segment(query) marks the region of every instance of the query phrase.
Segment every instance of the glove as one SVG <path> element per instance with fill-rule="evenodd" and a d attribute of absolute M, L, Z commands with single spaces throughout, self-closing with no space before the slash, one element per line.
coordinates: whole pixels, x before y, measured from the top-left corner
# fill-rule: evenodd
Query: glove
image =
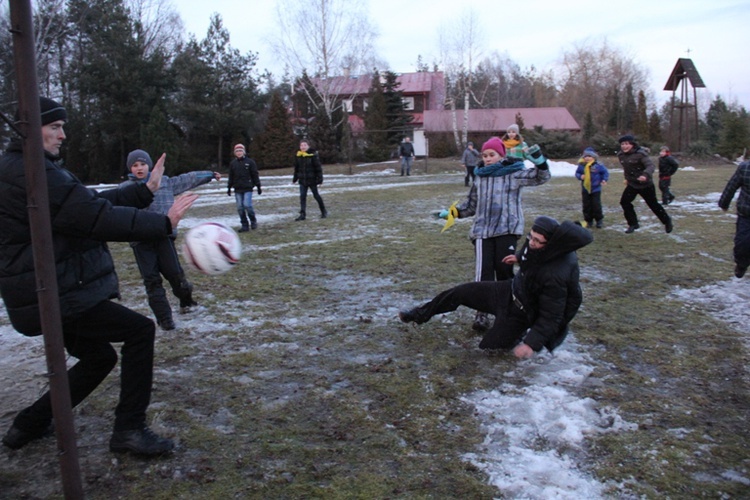
<path fill-rule="evenodd" d="M 257 191 L 258 195 L 261 195 L 262 193 L 261 187 L 259 186 L 258 185 Z"/>
<path fill-rule="evenodd" d="M 231 189 L 232 188 L 228 189 L 227 194 L 229 196 L 231 196 Z"/>
<path fill-rule="evenodd" d="M 547 161 L 541 151 L 540 147 L 536 143 L 532 146 L 528 148 L 527 154 L 531 162 L 538 166 L 539 166 Z"/>
<path fill-rule="evenodd" d="M 442 219 L 447 219 L 449 214 L 449 211 L 446 209 L 444 209 L 439 212 L 438 217 Z"/>

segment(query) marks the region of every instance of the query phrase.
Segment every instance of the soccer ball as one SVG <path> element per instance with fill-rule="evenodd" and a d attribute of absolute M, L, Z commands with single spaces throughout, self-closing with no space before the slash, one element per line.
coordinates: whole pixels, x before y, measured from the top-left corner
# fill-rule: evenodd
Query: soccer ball
<path fill-rule="evenodd" d="M 216 222 L 204 222 L 188 230 L 184 238 L 182 249 L 184 258 L 190 268 L 208 275 L 217 275 L 225 273 L 238 263 L 241 253 L 241 242 L 236 232 L 226 225 Z"/>

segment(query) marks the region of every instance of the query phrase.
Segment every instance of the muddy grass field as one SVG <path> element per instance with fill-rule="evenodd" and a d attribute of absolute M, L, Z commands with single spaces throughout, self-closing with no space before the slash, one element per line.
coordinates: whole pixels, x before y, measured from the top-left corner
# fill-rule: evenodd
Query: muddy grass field
<path fill-rule="evenodd" d="M 579 252 L 585 303 L 572 325 L 573 334 L 556 355 L 518 363 L 510 354 L 482 352 L 470 327 L 473 313 L 463 309 L 420 326 L 400 324 L 396 312 L 430 298 L 438 291 L 473 278 L 473 249 L 467 238 L 471 220 L 463 220 L 441 235 L 442 222 L 432 214 L 467 195 L 456 161 L 417 162 L 412 177 L 396 176 L 393 165 L 327 168 L 322 192 L 331 217 L 319 220 L 314 199 L 308 198 L 308 220 L 295 223 L 299 201 L 288 171 L 262 172 L 263 195 L 254 197 L 259 229 L 242 235 L 244 257 L 234 271 L 216 278 L 191 273 L 200 307 L 187 315 L 176 315 L 178 330 L 157 333 L 155 384 L 149 416 L 151 427 L 179 442 L 174 456 L 153 460 L 111 454 L 107 448 L 118 391 L 118 369 L 74 412 L 83 484 L 87 498 L 289 498 L 689 498 L 747 498 L 750 494 L 748 358 L 750 279 L 733 279 L 732 244 L 735 216 L 717 209 L 716 200 L 735 167 L 684 160 L 672 186 L 678 200 L 667 208 L 676 226 L 669 236 L 643 203 L 636 201 L 642 229 L 628 236 L 618 203 L 623 179 L 614 159 L 604 159 L 613 176 L 604 193 L 605 227 L 595 231 L 595 242 Z M 571 487 L 546 496 L 543 489 L 521 492 L 494 478 L 485 461 L 468 458 L 493 445 L 477 409 L 465 397 L 477 391 L 525 392 L 554 388 L 530 384 L 541 363 L 553 364 L 572 350 L 584 354 L 591 368 L 565 389 L 588 402 L 603 415 L 628 423 L 613 432 L 590 433 L 575 447 L 550 439 L 550 430 L 526 433 L 525 446 L 563 459 L 597 486 L 595 494 Z M 45 389 L 42 339 L 27 339 L 13 332 L 3 308 L 0 312 L 0 432 L 5 432 L 17 410 L 28 404 Z M 0 498 L 63 498 L 54 438 L 0 454 Z M 575 220 L 580 219 L 580 186 L 573 176 L 555 176 L 548 184 L 523 191 L 527 229 L 537 214 Z M 202 196 L 183 224 L 183 230 L 205 219 L 240 225 L 224 181 L 200 189 Z M 113 244 L 124 304 L 150 315 L 132 253 L 126 244 Z M 511 475 L 555 476 L 559 471 L 547 466 L 545 471 L 515 470 Z M 731 315 L 723 311 L 744 301 L 744 312 Z"/>

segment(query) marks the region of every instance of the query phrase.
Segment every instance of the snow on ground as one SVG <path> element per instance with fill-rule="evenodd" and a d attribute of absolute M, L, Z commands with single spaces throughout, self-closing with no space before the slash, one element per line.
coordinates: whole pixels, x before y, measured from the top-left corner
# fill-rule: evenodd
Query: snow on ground
<path fill-rule="evenodd" d="M 606 487 L 578 465 L 585 462 L 583 444 L 587 436 L 608 432 L 630 432 L 637 426 L 618 417 L 617 408 L 601 408 L 594 400 L 577 396 L 577 389 L 594 370 L 594 362 L 572 334 L 554 354 L 541 354 L 530 360 L 519 362 L 507 376 L 524 380 L 524 385 L 508 382 L 491 391 L 479 391 L 466 395 L 461 399 L 475 407 L 477 417 L 487 436 L 481 448 L 463 456 L 488 475 L 490 481 L 511 498 L 544 499 L 604 498 Z M 21 336 L 10 327 L 5 309 L 0 308 L 0 318 L 6 326 L 0 326 L 0 384 L 4 401 L 8 402 L 26 398 L 30 386 L 41 392 L 46 386 L 43 344 L 40 339 Z M 670 297 L 708 311 L 740 331 L 750 333 L 750 280 L 733 279 L 695 289 L 675 289 Z M 403 182 L 375 184 L 367 180 L 374 175 L 394 175 L 394 171 L 361 173 L 353 176 L 331 175 L 326 177 L 326 195 L 346 191 L 403 187 Z M 262 177 L 264 198 L 298 197 L 298 186 L 291 184 L 291 176 Z M 701 214 L 716 212 L 719 192 L 701 197 L 687 197 L 676 202 L 680 209 Z M 198 204 L 234 204 L 234 198 L 226 196 L 223 182 L 202 191 Z M 549 161 L 552 176 L 573 176 L 576 166 L 570 163 Z M 266 222 L 295 213 L 293 203 L 288 214 L 258 214 L 259 222 Z M 430 176 L 415 176 L 411 183 L 432 183 L 441 181 Z M 233 226 L 237 218 L 230 209 L 225 219 L 213 219 Z M 180 224 L 187 228 L 200 223 L 203 219 L 188 217 Z M 588 269 L 590 280 L 611 279 Z M 0 417 L 9 416 L 10 409 L 4 405 Z M 215 325 L 206 319 L 205 330 L 210 331 Z M 308 244 L 326 244 L 327 240 L 317 240 Z M 690 171 L 692 166 L 681 170 Z"/>

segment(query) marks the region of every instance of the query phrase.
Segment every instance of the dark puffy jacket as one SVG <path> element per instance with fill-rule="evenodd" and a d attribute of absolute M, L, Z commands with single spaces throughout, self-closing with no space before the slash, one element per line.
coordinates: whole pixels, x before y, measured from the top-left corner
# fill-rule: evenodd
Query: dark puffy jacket
<path fill-rule="evenodd" d="M 624 177 L 628 185 L 636 189 L 643 189 L 653 184 L 652 176 L 655 170 L 655 166 L 648 155 L 647 151 L 641 147 L 635 146 L 627 153 L 620 151 L 617 155 L 624 172 Z M 646 175 L 646 181 L 642 182 L 637 179 L 642 175 Z"/>
<path fill-rule="evenodd" d="M 679 165 L 677 161 L 673 156 L 669 155 L 659 156 L 659 177 L 669 177 L 673 175 L 677 172 Z"/>
<path fill-rule="evenodd" d="M 112 189 L 99 193 L 84 186 L 72 173 L 60 167 L 48 156 L 45 162 L 54 251 L 61 311 L 64 320 L 74 317 L 101 302 L 119 296 L 118 279 L 106 241 L 129 241 L 161 238 L 170 235 L 172 228 L 166 215 L 137 210 L 152 203 L 153 195 L 145 184 L 139 183 L 125 189 Z M 21 333 L 32 336 L 41 334 L 38 303 L 27 202 L 23 157 L 19 144 L 14 142 L 0 159 L 0 232 L 0 291 L 13 327 Z"/>
<path fill-rule="evenodd" d="M 295 165 L 293 177 L 293 182 L 298 182 L 304 186 L 309 186 L 318 185 L 323 183 L 323 179 L 322 166 L 317 151 L 310 149 L 306 152 L 298 151 L 295 158 Z"/>
<path fill-rule="evenodd" d="M 237 193 L 251 192 L 256 185 L 260 191 L 261 185 L 257 166 L 255 161 L 245 156 L 239 159 L 235 158 L 230 164 L 229 168 L 228 183 L 228 193 L 232 194 L 230 189 L 234 188 Z"/>
<path fill-rule="evenodd" d="M 548 241 L 547 245 L 534 256 L 535 260 L 527 265 L 523 263 L 529 249 L 527 240 L 519 253 L 520 268 L 514 277 L 512 285 L 514 295 L 523 305 L 530 327 L 523 341 L 535 351 L 539 351 L 544 347 L 551 351 L 563 342 L 568 333 L 568 325 L 576 314 L 582 302 L 582 292 L 579 282 L 579 269 L 576 251 L 592 242 L 594 238 L 589 230 L 566 220 L 559 227 Z"/>

